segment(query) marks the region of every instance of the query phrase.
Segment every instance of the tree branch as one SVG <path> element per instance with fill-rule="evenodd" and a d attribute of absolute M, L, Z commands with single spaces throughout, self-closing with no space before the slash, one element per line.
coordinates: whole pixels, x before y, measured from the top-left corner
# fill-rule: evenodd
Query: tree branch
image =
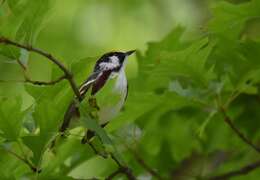
<path fill-rule="evenodd" d="M 119 167 L 118 169 L 108 176 L 105 180 L 111 180 L 116 176 L 120 174 L 125 174 L 129 180 L 136 180 L 136 178 L 132 173 L 130 169 L 126 167 Z"/>
<path fill-rule="evenodd" d="M 67 78 L 66 77 L 64 74 L 63 76 L 62 76 L 55 80 L 47 82 L 43 81 L 36 81 L 32 80 L 28 77 L 25 76 L 25 80 L 0 80 L 1 83 L 7 83 L 11 82 L 18 83 L 30 83 L 36 85 L 54 85 L 59 82 Z"/>
<path fill-rule="evenodd" d="M 253 148 L 256 152 L 260 153 L 260 148 L 254 144 L 253 145 L 252 141 L 245 136 L 233 123 L 229 116 L 228 116 L 224 107 L 220 106 L 220 110 L 222 113 L 224 117 L 224 122 L 225 120 L 226 124 L 228 124 L 231 129 L 235 132 L 237 136 L 247 144 Z"/>
<path fill-rule="evenodd" d="M 119 174 L 122 173 L 120 168 L 118 168 L 118 169 L 108 176 L 105 180 L 111 180 Z"/>
<path fill-rule="evenodd" d="M 59 82 L 65 79 L 66 79 L 66 75 L 64 75 L 60 77 L 55 80 L 47 82 L 43 81 L 36 81 L 29 79 L 31 78 L 25 77 L 25 81 L 23 82 L 28 83 L 30 83 L 36 85 L 54 85 Z"/>
<path fill-rule="evenodd" d="M 116 176 L 119 174 L 125 174 L 129 180 L 136 180 L 136 178 L 132 173 L 131 169 L 129 167 L 122 165 L 119 161 L 113 154 L 114 153 L 109 153 L 113 161 L 118 165 L 118 169 L 110 174 L 107 178 L 104 179 L 109 180 L 111 180 Z M 104 157 L 105 156 L 98 152 L 98 151 L 91 142 L 88 143 L 92 149 L 95 153 L 96 154 L 104 158 Z"/>
<path fill-rule="evenodd" d="M 249 173 L 257 168 L 259 168 L 260 166 L 260 160 L 259 160 L 255 162 L 247 165 L 237 170 L 235 170 L 219 175 L 208 178 L 210 180 L 223 180 L 228 179 L 235 176 L 245 175 Z"/>
<path fill-rule="evenodd" d="M 21 59 L 16 59 L 17 63 L 20 65 L 24 72 L 25 72 L 27 68 L 20 60 Z"/>
<path fill-rule="evenodd" d="M 120 163 L 120 162 L 115 156 L 112 152 L 105 152 L 108 154 L 103 154 L 99 152 L 91 142 L 87 142 L 83 144 L 88 144 L 92 150 L 93 150 L 95 154 L 104 158 L 107 158 L 107 155 L 110 155 L 112 160 L 117 164 L 118 168 L 116 171 L 112 172 L 112 174 L 111 174 L 106 178 L 104 179 L 109 180 L 111 180 L 112 179 L 119 174 L 125 174 L 129 180 L 136 180 L 136 178 L 132 172 L 130 168 Z"/>
<path fill-rule="evenodd" d="M 45 57 L 55 64 L 63 71 L 66 78 L 69 82 L 72 89 L 74 93 L 80 101 L 82 98 L 77 87 L 72 74 L 59 60 L 50 54 L 40 49 L 35 48 L 29 45 L 23 45 L 16 42 L 15 42 L 3 37 L 0 37 L 0 43 L 9 45 L 24 49 L 28 51 L 34 52 L 44 57 Z"/>
<path fill-rule="evenodd" d="M 137 152 L 129 147 L 127 147 L 132 153 L 137 162 L 148 172 L 154 177 L 155 177 L 160 180 L 164 179 L 159 175 L 161 174 L 159 174 L 148 165 L 146 163 Z"/>
<path fill-rule="evenodd" d="M 116 175 L 122 173 L 120 174 L 125 174 L 129 180 L 136 180 L 136 178 L 132 173 L 131 169 L 129 167 L 122 165 L 116 157 L 111 153 L 110 152 L 111 157 L 115 162 L 118 166 L 119 168 L 109 176 L 105 179 L 108 180 L 109 180 L 109 177 L 115 177 Z"/>

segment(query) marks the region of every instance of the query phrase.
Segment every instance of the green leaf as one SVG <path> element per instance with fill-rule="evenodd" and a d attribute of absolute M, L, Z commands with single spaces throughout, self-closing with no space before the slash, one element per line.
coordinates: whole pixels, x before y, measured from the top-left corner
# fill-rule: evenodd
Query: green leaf
<path fill-rule="evenodd" d="M 47 146 L 50 142 L 50 139 L 47 137 L 39 135 L 35 135 L 37 136 L 26 136 L 22 137 L 23 142 L 33 153 L 33 157 L 31 159 L 34 164 L 38 167 L 40 167 L 43 156 L 44 153 L 47 148 Z"/>
<path fill-rule="evenodd" d="M 249 17 L 250 19 L 250 16 L 256 16 L 255 11 L 252 11 L 252 2 L 243 3 L 239 5 L 232 4 L 225 1 L 222 2 L 218 3 L 217 3 L 215 7 L 213 8 L 213 12 L 214 16 L 213 17 L 209 23 L 209 31 L 213 33 L 213 34 L 217 34 L 224 37 L 228 39 L 236 39 L 240 36 L 239 35 L 243 28 L 244 24 Z"/>
<path fill-rule="evenodd" d="M 34 119 L 39 128 L 40 133 L 38 135 L 28 136 L 23 137 L 23 140 L 26 145 L 32 150 L 33 154 L 33 159 L 32 159 L 35 164 L 39 165 L 40 162 L 43 155 L 43 154 L 50 144 L 51 140 L 58 134 L 58 128 L 63 116 L 63 113 L 61 113 L 61 107 L 59 107 L 59 104 L 55 104 L 59 101 L 54 102 L 48 101 L 46 99 L 36 104 L 33 116 Z"/>
<path fill-rule="evenodd" d="M 97 156 L 83 163 L 75 169 L 69 173 L 73 177 L 87 178 L 85 179 L 87 179 L 95 177 L 99 179 L 104 179 L 112 172 L 116 169 L 115 165 L 111 160 L 100 158 L 102 157 Z"/>
<path fill-rule="evenodd" d="M 78 82 L 78 84 L 80 84 L 85 81 L 92 72 L 93 68 L 94 70 L 94 65 L 98 57 L 86 57 L 88 58 L 83 58 L 76 61 L 71 64 L 71 70 L 73 73 L 75 77 L 75 78 Z"/>
<path fill-rule="evenodd" d="M 3 134 L 1 135 L 4 137 L 8 140 L 13 141 L 18 139 L 16 138 L 19 138 L 22 127 L 23 120 L 25 113 L 26 112 L 21 111 L 21 107 L 22 103 L 21 97 L 14 97 L 12 98 L 1 98 L 0 101 L 1 101 L 0 106 L 0 130 L 1 130 Z"/>
<path fill-rule="evenodd" d="M 4 162 L 5 163 L 0 163 L 0 170 L 1 178 L 4 179 L 8 179 L 13 180 L 18 179 L 22 177 L 26 174 L 30 173 L 31 170 L 28 167 L 28 166 L 18 159 L 13 156 L 8 152 L 6 151 L 10 151 L 14 152 L 18 151 L 19 147 L 18 149 L 13 143 L 4 143 L 0 145 L 0 151 L 1 155 L 0 158 L 0 162 Z"/>
<path fill-rule="evenodd" d="M 81 144 L 79 139 L 72 138 L 70 139 L 65 139 L 67 140 L 55 149 L 55 157 L 51 156 L 50 158 L 45 159 L 44 163 L 43 161 L 43 166 L 46 166 L 41 174 L 42 177 L 50 175 L 54 175 L 53 169 L 54 170 L 58 169 L 60 170 L 56 173 L 59 174 L 66 174 L 68 173 L 82 163 L 87 160 L 88 160 L 95 155 L 92 151 L 89 146 Z M 51 161 L 53 163 L 48 163 Z"/>

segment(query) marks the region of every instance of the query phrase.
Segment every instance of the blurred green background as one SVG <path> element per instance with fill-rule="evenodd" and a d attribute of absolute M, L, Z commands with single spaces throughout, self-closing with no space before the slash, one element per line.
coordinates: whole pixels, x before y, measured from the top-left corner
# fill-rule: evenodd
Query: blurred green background
<path fill-rule="evenodd" d="M 0 0 L 0 35 L 26 45 L 31 45 L 47 51 L 59 59 L 72 71 L 78 85 L 85 79 L 92 69 L 96 59 L 106 52 L 117 50 L 122 51 L 137 49 L 136 56 L 130 57 L 127 67 L 127 75 L 129 82 L 129 96 L 125 106 L 118 116 L 101 132 L 97 130 L 102 142 L 103 133 L 112 139 L 112 143 L 103 143 L 106 149 L 118 153 L 122 160 L 133 170 L 133 174 L 140 180 L 159 179 L 149 169 L 159 174 L 162 179 L 180 179 L 187 180 L 204 179 L 240 168 L 257 160 L 260 154 L 246 143 L 225 123 L 224 119 L 227 115 L 238 129 L 257 146 L 260 145 L 259 136 L 260 120 L 259 108 L 260 66 L 259 62 L 260 52 L 260 0 L 233 0 L 225 1 L 203 0 L 31 0 Z M 81 145 L 80 140 L 84 126 L 72 130 L 72 135 L 58 143 L 55 152 L 48 149 L 50 141 L 57 132 L 67 106 L 74 94 L 65 80 L 53 86 L 38 86 L 23 82 L 25 73 L 33 80 L 51 81 L 63 74 L 57 67 L 39 55 L 14 47 L 0 44 L 0 179 L 83 179 L 92 178 L 105 179 L 118 167 L 110 157 L 106 159 L 96 155 L 88 145 Z M 254 169 L 250 174 L 234 177 L 230 179 L 250 179 L 255 180 L 260 178 L 260 170 Z M 32 172 L 24 162 L 20 161 L 14 153 L 28 161 L 42 170 L 39 174 Z M 27 67 L 24 72 L 17 62 L 17 58 Z M 125 175 L 119 175 L 114 179 L 125 179 Z M 93 142 L 100 146 L 100 141 L 97 137 Z M 227 114 L 219 111 L 223 107 Z"/>
<path fill-rule="evenodd" d="M 142 1 L 88 1 L 84 0 L 70 1 L 56 0 L 54 1 L 39 1 L 26 6 L 26 1 L 11 1 L 3 2 L 1 6 L 1 19 L 2 35 L 12 36 L 18 39 L 22 38 L 25 42 L 30 43 L 47 51 L 58 57 L 68 64 L 76 60 L 88 57 L 98 57 L 106 52 L 117 50 L 122 50 L 137 49 L 144 53 L 147 47 L 147 42 L 155 41 L 159 40 L 169 33 L 175 26 L 183 26 L 187 28 L 187 38 L 194 38 L 198 33 L 211 14 L 208 9 L 211 3 L 210 1 L 197 1 L 193 0 L 177 1 L 144 0 Z M 28 59 L 30 68 L 31 78 L 38 80 L 49 80 L 51 75 L 50 63 L 41 59 L 41 57 Z M 1 61 L 1 76 L 7 79 L 15 79 L 13 71 L 17 71 L 10 62 Z M 137 76 L 138 68 L 135 59 L 131 58 L 127 67 L 129 78 Z M 13 14 L 6 6 L 13 6 L 18 14 Z M 33 67 L 41 66 L 41 70 Z M 5 95 L 7 90 L 2 90 Z"/>

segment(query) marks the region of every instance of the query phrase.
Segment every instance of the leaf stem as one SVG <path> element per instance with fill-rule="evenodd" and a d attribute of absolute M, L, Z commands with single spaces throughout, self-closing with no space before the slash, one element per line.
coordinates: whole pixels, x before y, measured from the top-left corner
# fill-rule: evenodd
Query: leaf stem
<path fill-rule="evenodd" d="M 20 156 L 14 152 L 10 150 L 6 149 L 4 150 L 9 153 L 9 154 L 14 156 L 15 157 L 19 160 L 26 164 L 33 172 L 41 172 L 39 171 L 38 170 L 38 169 L 26 159 Z"/>

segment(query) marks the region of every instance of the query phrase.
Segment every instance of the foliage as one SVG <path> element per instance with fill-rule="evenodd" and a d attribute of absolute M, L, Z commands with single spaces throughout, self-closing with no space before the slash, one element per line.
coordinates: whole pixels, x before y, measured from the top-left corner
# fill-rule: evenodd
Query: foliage
<path fill-rule="evenodd" d="M 35 83 L 25 82 L 27 76 L 36 81 L 53 81 L 63 73 L 58 67 L 36 54 L 17 47 L 4 44 L 0 44 L 0 151 L 0 176 L 4 179 L 64 179 L 97 178 L 104 179 L 113 173 L 117 168 L 117 163 L 112 155 L 119 159 L 119 166 L 131 168 L 133 174 L 140 179 L 144 178 L 153 179 L 204 179 L 235 170 L 254 162 L 259 153 L 252 148 L 252 144 L 258 146 L 260 135 L 259 111 L 260 105 L 260 66 L 259 62 L 260 52 L 260 36 L 259 32 L 260 16 L 260 4 L 258 0 L 253 0 L 235 4 L 224 1 L 213 2 L 210 7 L 211 17 L 199 32 L 191 38 L 187 38 L 187 28 L 178 25 L 160 41 L 148 43 L 146 53 L 136 52 L 137 72 L 136 76 L 130 68 L 129 79 L 129 94 L 125 106 L 116 118 L 111 121 L 105 129 L 101 128 L 93 118 L 88 115 L 90 108 L 84 100 L 80 107 L 80 111 L 82 115 L 79 126 L 70 131 L 67 138 L 59 137 L 58 130 L 67 107 L 74 95 L 68 81 L 64 80 L 49 86 L 39 86 Z M 84 51 L 76 40 L 72 41 L 72 37 L 68 37 L 68 43 L 76 49 L 69 47 L 63 55 L 62 46 L 52 38 L 45 35 L 51 32 L 45 29 L 53 8 L 57 7 L 53 1 L 7 0 L 0 3 L 0 35 L 26 45 L 39 46 L 64 59 L 63 63 L 74 75 L 75 80 L 79 85 L 85 79 L 90 72 L 97 58 L 78 58 L 78 51 Z M 92 142 L 107 157 L 101 157 L 91 149 L 90 145 L 79 144 L 86 128 L 94 130 L 97 136 Z M 231 179 L 260 179 L 260 170 L 254 169 L 247 175 L 235 176 Z M 63 33 L 69 33 L 59 29 L 57 37 L 64 41 Z M 49 149 L 54 138 L 58 139 L 54 149 Z M 137 1 L 128 8 L 135 8 Z M 244 141 L 243 137 L 249 140 L 249 143 Z M 125 177 L 121 174 L 115 177 Z M 36 167 L 34 171 L 31 166 Z M 229 120 L 233 125 L 228 124 Z"/>

